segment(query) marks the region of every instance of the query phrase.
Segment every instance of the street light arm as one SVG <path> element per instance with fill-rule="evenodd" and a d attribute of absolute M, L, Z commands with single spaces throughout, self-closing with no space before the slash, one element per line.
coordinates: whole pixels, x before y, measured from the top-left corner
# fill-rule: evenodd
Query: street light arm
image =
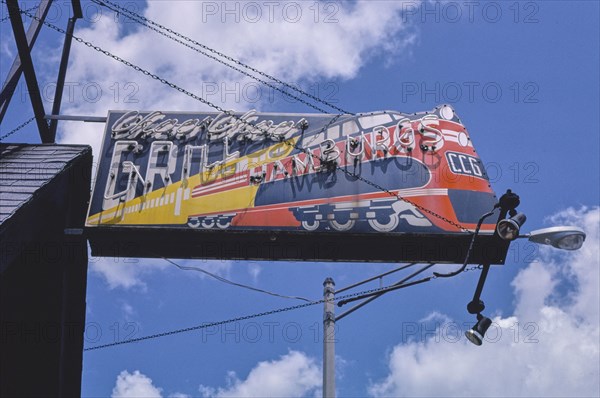
<path fill-rule="evenodd" d="M 400 285 L 391 286 L 387 288 L 379 290 L 375 292 L 365 294 L 351 298 L 339 301 L 338 304 L 340 307 L 348 303 L 366 298 L 372 297 L 377 295 L 381 295 L 388 292 L 401 289 L 407 287 L 408 287 L 427 282 L 434 277 L 430 276 L 416 281 L 410 282 Z M 336 319 L 339 320 L 340 316 Z"/>
<path fill-rule="evenodd" d="M 335 291 L 338 295 L 343 292 L 372 281 L 378 279 L 380 279 L 385 276 L 392 274 L 410 267 L 415 265 L 418 263 L 413 262 L 383 273 L 377 275 L 364 280 L 345 287 Z M 402 283 L 404 281 L 398 283 Z"/>
<path fill-rule="evenodd" d="M 431 263 L 414 272 L 395 284 L 383 289 L 380 289 L 354 297 L 339 301 L 338 306 L 340 307 L 348 303 L 366 298 L 371 298 L 371 300 L 361 303 L 342 314 L 336 318 L 338 320 L 349 314 L 359 308 L 365 305 L 369 302 L 390 291 L 419 284 L 430 280 L 434 277 L 429 277 L 413 282 L 405 283 L 421 273 L 434 266 L 436 263 Z"/>
<path fill-rule="evenodd" d="M 500 206 L 496 205 L 493 210 L 483 215 L 479 220 L 474 233 L 471 239 L 469 247 L 466 254 L 464 262 L 461 268 L 453 272 L 447 273 L 442 273 L 434 272 L 433 274 L 437 277 L 453 277 L 463 272 L 466 268 L 474 245 L 474 242 L 478 234 L 482 224 L 485 219 L 490 216 L 494 214 L 495 210 Z"/>
<path fill-rule="evenodd" d="M 467 305 L 467 309 L 469 313 L 474 314 L 478 314 L 482 312 L 485 308 L 484 302 L 480 299 L 483 288 L 490 268 L 490 264 L 484 264 L 478 282 L 472 301 Z"/>

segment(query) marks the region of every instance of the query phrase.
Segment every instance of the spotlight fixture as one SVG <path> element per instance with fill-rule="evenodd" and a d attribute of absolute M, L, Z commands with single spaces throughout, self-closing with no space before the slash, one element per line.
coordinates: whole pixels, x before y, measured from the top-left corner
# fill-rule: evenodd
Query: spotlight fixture
<path fill-rule="evenodd" d="M 493 322 L 488 318 L 480 314 L 477 314 L 477 322 L 473 328 L 465 332 L 465 335 L 469 341 L 478 346 L 482 346 L 483 339 L 485 334 Z"/>
<path fill-rule="evenodd" d="M 499 221 L 497 225 L 497 232 L 500 237 L 505 240 L 511 241 L 516 239 L 519 235 L 520 227 L 524 224 L 526 220 L 526 216 L 522 213 L 518 213 L 510 218 Z"/>

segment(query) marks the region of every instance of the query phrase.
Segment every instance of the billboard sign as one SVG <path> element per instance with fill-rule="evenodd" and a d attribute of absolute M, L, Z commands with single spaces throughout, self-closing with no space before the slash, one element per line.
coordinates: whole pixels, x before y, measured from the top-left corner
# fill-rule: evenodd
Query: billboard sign
<path fill-rule="evenodd" d="M 490 210 L 496 201 L 483 165 L 477 154 L 467 131 L 451 107 L 441 106 L 430 112 L 409 114 L 393 111 L 382 111 L 356 115 L 260 113 L 254 110 L 243 113 L 110 111 L 86 224 L 95 241 L 110 240 L 119 235 L 133 240 L 131 233 L 160 235 L 170 231 L 189 243 L 180 257 L 207 257 L 194 251 L 194 246 L 234 238 L 243 242 L 245 234 L 269 236 L 272 242 L 279 236 L 293 237 L 296 241 L 320 240 L 343 243 L 345 238 L 391 239 L 420 237 L 434 239 L 453 236 L 461 241 L 468 237 L 482 214 Z M 482 235 L 491 235 L 496 224 L 483 224 Z M 373 255 L 373 260 L 388 261 L 386 256 Z M 337 260 L 326 256 L 315 256 L 321 260 Z M 297 255 L 297 259 L 314 259 L 310 256 Z M 240 254 L 239 258 L 252 258 L 256 256 Z"/>

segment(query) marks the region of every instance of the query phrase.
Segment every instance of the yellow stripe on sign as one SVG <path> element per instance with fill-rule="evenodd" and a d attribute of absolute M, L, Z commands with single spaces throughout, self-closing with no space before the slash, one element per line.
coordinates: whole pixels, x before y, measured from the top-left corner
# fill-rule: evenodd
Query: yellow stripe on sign
<path fill-rule="evenodd" d="M 233 210 L 250 208 L 254 207 L 254 202 L 259 185 L 252 185 L 207 195 L 195 198 L 192 198 L 185 203 L 183 209 L 187 219 L 187 215 L 211 214 L 216 213 L 225 213 Z"/>
<path fill-rule="evenodd" d="M 193 198 L 193 190 L 202 183 L 203 185 L 221 178 L 225 178 L 224 185 L 235 180 L 227 178 L 241 171 L 238 167 L 239 163 L 256 167 L 285 158 L 292 152 L 297 141 L 297 137 L 287 142 L 282 142 L 240 158 L 230 161 L 211 170 L 196 175 L 147 194 L 122 203 L 117 206 L 89 216 L 86 221 L 86 226 L 113 225 L 149 225 L 186 224 L 190 215 L 202 214 L 225 213 L 235 210 L 254 207 L 254 202 L 259 185 L 251 185 L 213 193 L 207 187 L 198 191 L 202 196 Z"/>

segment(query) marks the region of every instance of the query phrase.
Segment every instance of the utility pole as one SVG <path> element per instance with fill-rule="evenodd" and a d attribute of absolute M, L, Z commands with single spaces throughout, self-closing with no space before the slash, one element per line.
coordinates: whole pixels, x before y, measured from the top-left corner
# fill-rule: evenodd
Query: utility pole
<path fill-rule="evenodd" d="M 335 398 L 335 312 L 334 314 L 335 306 L 334 300 L 335 288 L 335 284 L 333 279 L 329 277 L 323 282 L 324 290 L 324 307 L 323 330 L 323 398 Z"/>
<path fill-rule="evenodd" d="M 389 291 L 401 289 L 402 288 L 429 281 L 431 277 L 424 278 L 418 281 L 405 283 L 410 279 L 425 271 L 434 265 L 433 263 L 427 264 L 422 268 L 387 288 L 379 291 L 342 300 L 336 305 L 340 306 L 350 302 L 367 298 L 363 302 L 342 313 L 336 317 L 335 312 L 335 295 L 364 284 L 415 265 L 417 263 L 411 263 L 351 285 L 340 289 L 336 293 L 334 280 L 330 277 L 326 278 L 323 284 L 324 288 L 323 295 L 324 306 L 323 325 L 323 398 L 335 398 L 335 347 L 336 339 L 335 330 L 336 322 Z"/>

